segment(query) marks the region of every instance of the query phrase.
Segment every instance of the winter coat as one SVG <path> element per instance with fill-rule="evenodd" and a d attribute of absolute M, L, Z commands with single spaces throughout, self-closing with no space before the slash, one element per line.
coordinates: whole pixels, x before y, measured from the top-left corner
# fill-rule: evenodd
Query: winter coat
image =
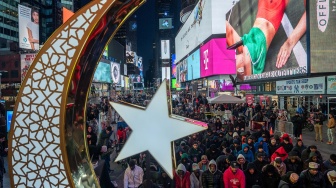
<path fill-rule="evenodd" d="M 238 169 L 237 168 L 237 172 L 234 174 L 231 169 L 232 168 L 228 168 L 223 174 L 224 186 L 226 188 L 245 188 L 245 176 L 242 170 Z"/>
<path fill-rule="evenodd" d="M 302 172 L 303 168 L 303 163 L 300 158 L 296 156 L 296 160 L 293 164 L 290 159 L 287 158 L 284 162 L 286 164 L 286 168 L 287 172 L 290 171 L 292 171 L 298 174 L 300 174 Z"/>
<path fill-rule="evenodd" d="M 281 179 L 279 173 L 278 173 L 276 168 L 272 165 L 268 165 L 264 167 L 262 174 L 262 187 L 269 188 L 278 188 L 279 183 Z M 272 176 L 269 176 L 268 173 L 272 173 Z"/>
<path fill-rule="evenodd" d="M 265 165 L 270 164 L 268 162 L 264 160 L 260 161 L 257 159 L 252 163 L 255 165 L 257 171 L 260 173 L 262 172 L 262 169 Z"/>
<path fill-rule="evenodd" d="M 174 170 L 174 175 L 173 179 L 174 181 L 174 186 L 175 184 L 174 188 L 190 188 L 190 172 L 186 170 L 185 166 L 183 164 L 179 164 L 176 170 L 175 172 Z M 177 171 L 179 170 L 183 170 L 184 172 L 184 176 L 182 178 L 178 176 Z"/>
<path fill-rule="evenodd" d="M 261 137 L 257 140 L 259 141 L 255 143 L 254 146 L 254 147 L 257 153 L 258 147 L 258 145 L 262 144 L 259 142 L 262 142 L 263 148 L 263 149 L 266 153 L 266 157 L 267 157 L 271 156 L 269 154 L 268 146 L 266 142 L 264 142 L 262 137 Z"/>
<path fill-rule="evenodd" d="M 280 147 L 279 144 L 276 143 L 275 145 L 269 144 L 268 147 L 270 156 L 272 156 L 273 153 Z"/>
<path fill-rule="evenodd" d="M 206 151 L 205 155 L 207 156 L 208 160 L 216 160 L 219 155 L 220 155 L 220 151 L 217 149 L 215 145 L 211 145 L 211 147 Z"/>
<path fill-rule="evenodd" d="M 209 169 L 204 172 L 203 171 L 202 178 L 202 186 L 205 188 L 224 188 L 224 185 L 222 173 L 221 171 L 217 170 L 217 165 L 215 161 L 213 160 L 211 160 L 209 164 Z M 210 170 L 210 166 L 211 164 L 215 164 L 216 165 L 216 169 L 215 172 L 211 172 Z"/>
<path fill-rule="evenodd" d="M 281 146 L 285 149 L 286 153 L 290 153 L 288 152 L 292 151 L 293 147 L 293 144 L 291 143 L 287 143 L 287 144 L 283 142 L 281 143 L 280 144 L 280 148 Z"/>
<path fill-rule="evenodd" d="M 316 175 L 313 176 L 309 171 L 310 170 L 305 170 L 300 174 L 300 178 L 302 182 L 301 187 L 304 188 L 324 188 L 325 186 L 325 181 L 324 181 L 322 172 L 319 171 Z"/>
<path fill-rule="evenodd" d="M 328 172 L 332 171 L 330 170 L 326 170 L 326 171 L 323 176 L 324 176 L 325 184 L 326 184 L 326 188 L 336 188 L 336 182 L 331 183 L 331 179 L 329 179 Z"/>
<path fill-rule="evenodd" d="M 280 167 L 278 167 L 276 166 L 276 162 L 274 161 L 270 163 L 272 165 L 277 169 L 279 174 L 281 175 L 279 176 L 282 176 L 286 174 L 286 167 L 285 163 L 282 162 L 280 165 Z"/>
<path fill-rule="evenodd" d="M 193 171 L 193 173 L 191 173 L 190 178 L 190 188 L 200 188 L 204 187 L 202 185 L 202 175 L 203 171 L 200 171 L 200 175 L 198 178 Z"/>
<path fill-rule="evenodd" d="M 237 158 L 239 150 L 240 152 L 242 148 L 239 144 L 236 148 L 233 143 L 230 147 L 231 150 L 234 157 Z"/>
<path fill-rule="evenodd" d="M 303 150 L 301 154 L 301 159 L 302 161 L 306 161 L 309 157 L 311 150 L 310 152 L 310 147 L 310 146 L 306 148 L 308 149 Z M 323 161 L 323 159 L 321 153 L 318 151 L 314 152 L 317 154 L 318 158 L 319 159 Z"/>
<path fill-rule="evenodd" d="M 253 162 L 254 160 L 254 156 L 251 150 L 249 149 L 245 154 L 244 149 L 245 148 L 247 148 L 245 147 L 249 148 L 249 145 L 247 144 L 243 144 L 242 147 L 242 151 L 241 149 L 238 153 L 239 156 L 239 154 L 243 155 L 246 161 L 249 162 Z"/>
<path fill-rule="evenodd" d="M 297 145 L 299 144 L 297 144 L 293 147 L 292 151 L 295 151 L 300 158 L 301 156 L 301 155 L 303 151 L 304 150 L 308 148 L 304 145 L 300 146 Z"/>
<path fill-rule="evenodd" d="M 330 159 L 327 160 L 323 162 L 323 166 L 324 166 L 326 170 L 335 170 L 336 172 L 336 164 L 332 164 L 330 161 Z"/>
<path fill-rule="evenodd" d="M 250 163 L 247 165 L 247 169 L 244 171 L 246 184 L 246 188 L 252 188 L 253 185 L 261 185 L 261 173 L 257 170 L 255 165 L 253 164 L 255 163 Z M 254 173 L 252 174 L 248 171 L 253 168 L 254 169 Z"/>
<path fill-rule="evenodd" d="M 300 179 L 295 183 L 294 184 L 290 181 L 290 177 L 293 172 L 289 171 L 289 172 L 285 174 L 287 175 L 282 176 L 282 178 L 280 179 L 282 179 L 279 184 L 278 188 L 300 188 L 301 186 Z"/>
<path fill-rule="evenodd" d="M 281 157 L 282 161 L 284 161 L 288 156 L 288 155 L 284 148 L 283 147 L 279 147 L 273 154 L 271 157 L 271 162 L 275 160 L 276 157 Z"/>

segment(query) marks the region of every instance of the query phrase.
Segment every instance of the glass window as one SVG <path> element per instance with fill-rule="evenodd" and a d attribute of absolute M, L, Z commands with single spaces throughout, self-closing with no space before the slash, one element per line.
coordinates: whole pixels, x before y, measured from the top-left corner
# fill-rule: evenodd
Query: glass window
<path fill-rule="evenodd" d="M 18 78 L 18 70 L 12 70 L 11 73 L 11 78 Z"/>

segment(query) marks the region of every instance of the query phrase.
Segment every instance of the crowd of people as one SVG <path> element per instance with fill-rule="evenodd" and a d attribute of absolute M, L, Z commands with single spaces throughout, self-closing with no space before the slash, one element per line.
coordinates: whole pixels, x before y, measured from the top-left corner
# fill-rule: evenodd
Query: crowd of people
<path fill-rule="evenodd" d="M 175 159 L 177 166 L 172 180 L 163 172 L 158 164 L 152 165 L 149 170 L 159 172 L 157 177 L 145 177 L 146 166 L 143 153 L 129 160 L 129 164 L 124 173 L 124 188 L 147 187 L 180 188 L 218 188 L 222 187 L 245 188 L 259 187 L 272 188 L 301 187 L 305 188 L 316 187 L 336 187 L 336 154 L 330 154 L 329 159 L 323 159 L 316 145 L 305 146 L 304 142 L 299 137 L 302 132 L 303 124 L 306 120 L 303 115 L 304 111 L 297 110 L 293 116 L 289 115 L 273 106 L 238 104 L 208 104 L 206 97 L 199 96 L 192 98 L 175 98 L 172 103 L 173 113 L 198 120 L 206 121 L 209 126 L 208 130 L 181 139 L 175 142 Z M 88 144 L 111 147 L 111 145 L 125 142 L 130 129 L 118 126 L 118 130 L 113 130 L 109 124 L 114 122 L 103 122 L 103 128 L 99 136 L 91 134 L 90 126 L 88 126 Z M 293 123 L 294 134 L 292 139 L 287 133 L 273 134 L 268 130 L 275 125 L 275 121 L 284 118 Z M 315 125 L 316 136 L 320 136 L 317 129 L 319 125 L 323 126 L 324 117 L 320 116 L 321 112 L 313 109 L 314 115 L 312 119 Z M 268 127 L 264 126 L 259 130 L 249 131 L 249 120 L 261 121 L 267 119 Z M 335 121 L 331 113 L 327 123 L 328 128 L 329 144 L 333 144 L 333 138 Z M 110 171 L 108 156 L 100 148 L 98 152 L 105 161 Z M 215 113 L 230 111 L 230 116 L 223 118 L 226 113 Z M 112 132 L 116 134 L 117 138 L 111 139 Z M 316 141 L 323 141 L 322 138 L 316 137 Z"/>

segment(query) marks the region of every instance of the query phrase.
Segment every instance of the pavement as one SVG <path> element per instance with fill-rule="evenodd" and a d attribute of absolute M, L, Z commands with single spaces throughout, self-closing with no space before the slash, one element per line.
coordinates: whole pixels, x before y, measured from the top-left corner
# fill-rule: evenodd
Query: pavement
<path fill-rule="evenodd" d="M 306 146 L 312 145 L 316 145 L 318 149 L 321 153 L 324 160 L 329 158 L 330 154 L 335 153 L 336 155 L 336 144 L 332 145 L 328 145 L 326 144 L 327 140 L 327 130 L 325 125 L 323 128 L 323 138 L 324 142 L 322 143 L 318 141 L 315 141 L 315 132 L 313 131 L 311 132 L 307 130 L 303 130 L 302 138 L 303 142 Z M 125 168 L 120 164 L 116 163 L 111 160 L 111 164 L 110 162 L 111 168 L 115 171 L 111 173 L 110 174 L 111 181 L 112 181 L 116 182 L 119 188 L 124 186 L 123 185 L 123 176 Z M 8 170 L 8 158 L 4 156 L 4 165 L 6 169 L 7 173 L 4 174 L 3 184 L 5 188 L 10 187 L 10 182 Z M 116 153 L 112 154 L 112 159 L 116 157 Z M 293 142 L 294 146 L 296 144 L 296 140 L 294 139 L 293 138 Z"/>

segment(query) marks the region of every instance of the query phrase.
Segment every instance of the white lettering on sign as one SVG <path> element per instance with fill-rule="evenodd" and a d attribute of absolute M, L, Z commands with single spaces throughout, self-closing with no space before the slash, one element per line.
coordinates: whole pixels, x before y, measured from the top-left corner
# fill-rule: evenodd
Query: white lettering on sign
<path fill-rule="evenodd" d="M 329 0 L 318 0 L 317 5 L 316 3 L 317 15 L 318 29 L 322 32 L 324 32 L 326 30 L 329 18 Z"/>

